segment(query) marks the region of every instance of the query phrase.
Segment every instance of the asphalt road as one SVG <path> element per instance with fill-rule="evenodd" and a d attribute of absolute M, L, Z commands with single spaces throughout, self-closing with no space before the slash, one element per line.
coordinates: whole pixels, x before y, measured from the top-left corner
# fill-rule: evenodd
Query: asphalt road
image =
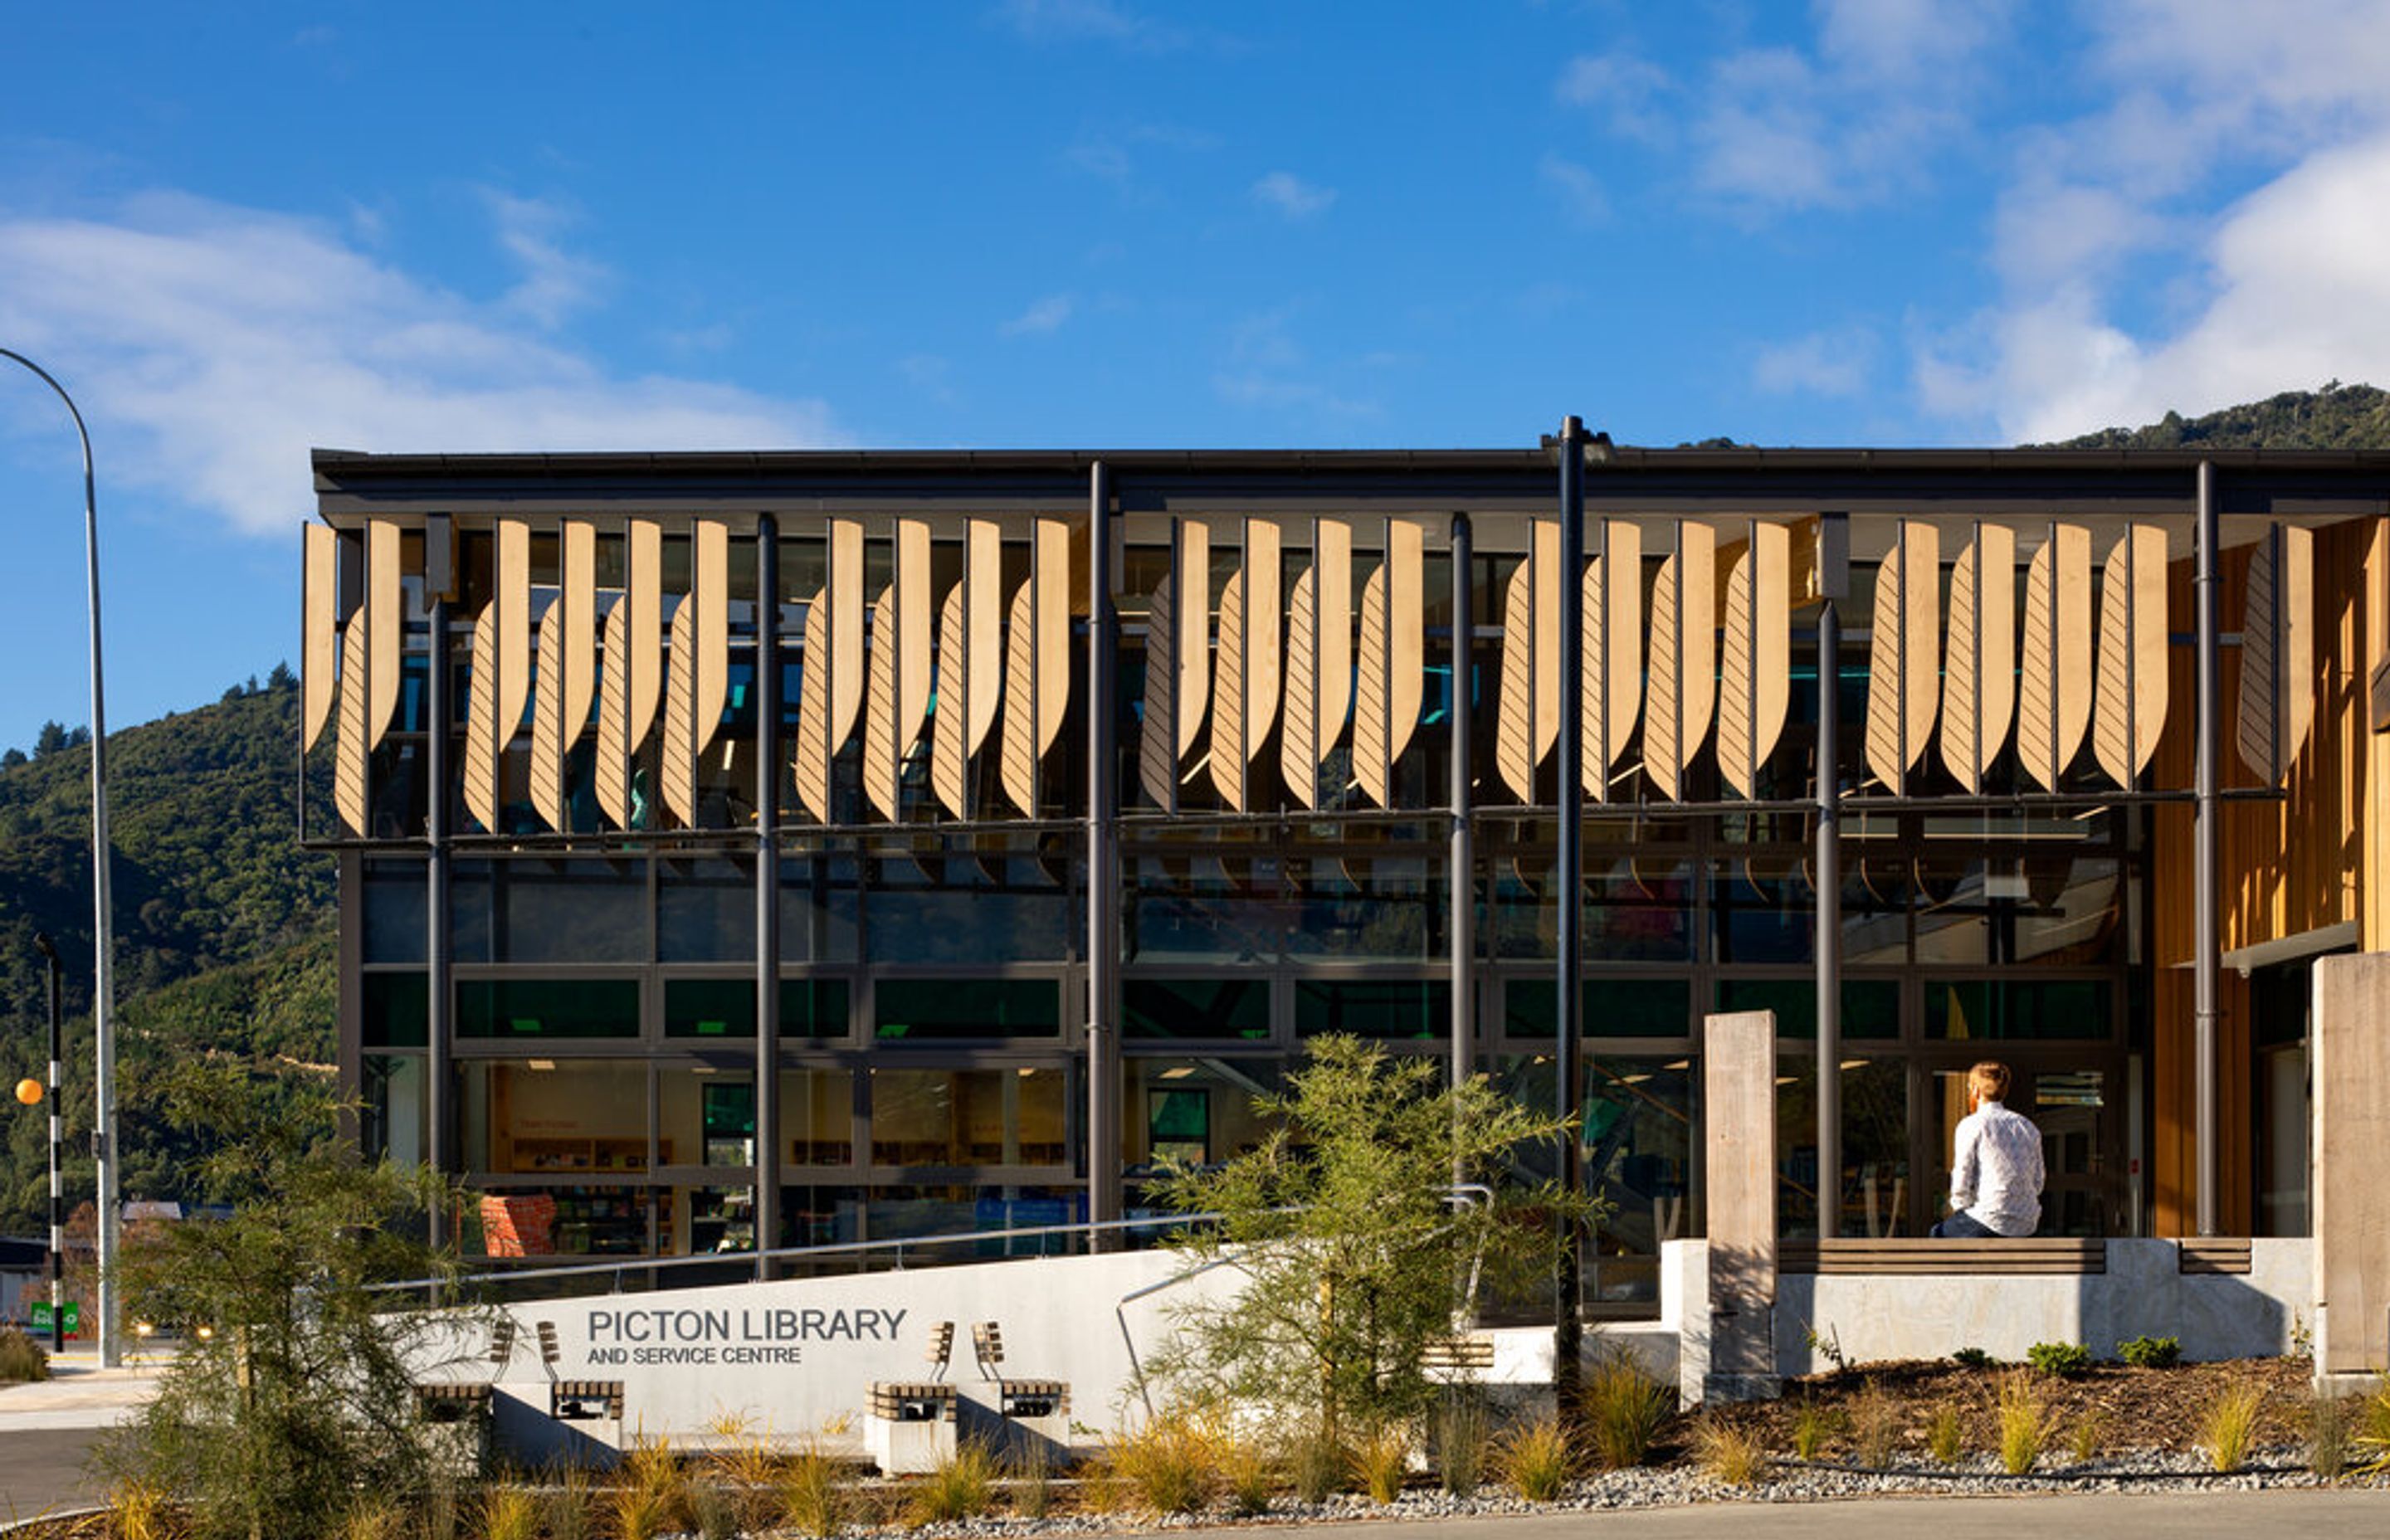
<path fill-rule="evenodd" d="M 2266 1540 L 2303 1540 L 2390 1534 L 2390 1489 L 2127 1494 L 2002 1497 L 1900 1497 L 1796 1504 L 1715 1503 L 1672 1508 L 1388 1524 L 1390 1540 L 1647 1540 L 1718 1535 L 1775 1540 L 1901 1540 L 1926 1534 L 1935 1540 L 2015 1540 L 2030 1535 L 2099 1536 L 2102 1540 L 2180 1540 L 2183 1536 L 2265 1534 Z M 1219 1533 L 1282 1536 L 1283 1528 Z"/>
<path fill-rule="evenodd" d="M 84 1505 L 98 1500 L 99 1483 L 84 1469 L 89 1450 L 105 1433 L 97 1429 L 10 1430 L 0 1431 L 0 1522 L 33 1517 L 50 1508 Z"/>

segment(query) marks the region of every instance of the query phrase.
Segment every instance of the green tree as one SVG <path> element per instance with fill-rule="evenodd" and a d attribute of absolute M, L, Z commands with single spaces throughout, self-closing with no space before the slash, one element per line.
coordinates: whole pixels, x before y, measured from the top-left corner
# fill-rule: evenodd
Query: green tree
<path fill-rule="evenodd" d="M 1291 1424 L 1344 1437 L 1409 1424 L 1430 1412 L 1443 1390 L 1423 1366 L 1432 1347 L 1454 1341 L 1465 1323 L 1468 1290 L 1549 1277 L 1563 1220 L 1592 1224 L 1605 1209 L 1600 1200 L 1511 1178 L 1512 1155 L 1523 1145 L 1560 1137 L 1561 1122 L 1510 1101 L 1482 1074 L 1445 1087 L 1438 1064 L 1341 1035 L 1312 1040 L 1309 1063 L 1255 1108 L 1279 1127 L 1256 1148 L 1214 1169 L 1168 1168 L 1159 1192 L 1172 1209 L 1223 1216 L 1179 1242 L 1193 1266 L 1218 1264 L 1242 1275 L 1233 1295 L 1178 1309 L 1179 1333 L 1151 1368 L 1177 1400 L 1190 1405 L 1266 1409 Z M 1455 1191 L 1456 1174 L 1483 1191 Z"/>
<path fill-rule="evenodd" d="M 225 1540 L 321 1540 L 361 1490 L 402 1500 L 426 1491 L 430 1467 L 411 1386 L 455 1325 L 374 1285 L 433 1275 L 445 1261 L 415 1238 L 431 1187 L 424 1173 L 363 1161 L 337 1134 L 337 1106 L 321 1095 L 295 1102 L 285 1090 L 262 1088 L 243 1068 L 200 1062 L 176 1075 L 165 1102 L 176 1127 L 207 1141 L 200 1166 L 209 1196 L 232 1206 L 229 1219 L 176 1225 L 124 1264 L 128 1310 L 186 1330 L 186 1346 L 163 1375 L 156 1399 L 102 1455 L 112 1472 L 159 1488 L 187 1507 L 197 1534 Z"/>

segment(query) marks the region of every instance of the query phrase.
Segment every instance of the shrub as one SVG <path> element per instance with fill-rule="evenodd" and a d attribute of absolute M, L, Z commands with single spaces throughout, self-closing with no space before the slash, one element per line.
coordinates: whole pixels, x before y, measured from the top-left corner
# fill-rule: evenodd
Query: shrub
<path fill-rule="evenodd" d="M 2177 1337 L 2155 1338 L 2142 1336 L 2117 1343 L 2117 1357 L 2127 1366 L 2141 1368 L 2161 1369 L 2174 1367 L 2180 1360 L 2181 1347 Z"/>
<path fill-rule="evenodd" d="M 1962 1421 L 1960 1410 L 1955 1404 L 1946 1402 L 1935 1408 L 1927 1425 L 1926 1441 L 1928 1455 L 1938 1463 L 1947 1466 L 1956 1463 L 1962 1450 Z"/>
<path fill-rule="evenodd" d="M 1836 1420 L 1831 1411 L 1805 1397 L 1795 1415 L 1792 1436 L 1794 1457 L 1804 1462 L 1811 1462 L 1817 1458 Z"/>
<path fill-rule="evenodd" d="M 2031 1379 L 2024 1372 L 2012 1372 L 2003 1377 L 1998 1400 L 1999 1452 L 2002 1466 L 2011 1475 L 2022 1475 L 2033 1469 L 2039 1460 L 2049 1431 L 2048 1415 Z"/>
<path fill-rule="evenodd" d="M 1515 1427 L 1500 1441 L 1497 1457 L 1503 1480 L 1529 1502 L 1555 1501 L 1564 1491 L 1574 1473 L 1575 1461 L 1567 1438 L 1557 1419 L 1546 1419 Z"/>
<path fill-rule="evenodd" d="M 1407 1481 L 1410 1441 L 1394 1430 L 1382 1430 L 1362 1443 L 1356 1454 L 1356 1470 L 1362 1487 L 1373 1502 L 1385 1506 L 1398 1501 Z"/>
<path fill-rule="evenodd" d="M 2088 1372 L 2094 1363 L 2089 1348 L 2083 1344 L 2061 1342 L 2037 1342 L 2028 1349 L 2027 1361 L 2036 1371 L 2053 1376 L 2071 1377 Z"/>
<path fill-rule="evenodd" d="M 1980 1370 L 1998 1367 L 1999 1361 L 1980 1347 L 1967 1346 L 1953 1352 L 1952 1361 L 1961 1367 Z"/>
<path fill-rule="evenodd" d="M 1889 1469 L 1896 1456 L 1900 1430 L 1895 1406 L 1880 1388 L 1870 1383 L 1852 1401 L 1849 1411 L 1849 1427 L 1854 1460 L 1862 1468 L 1873 1469 Z"/>
<path fill-rule="evenodd" d="M 2213 1469 L 2219 1472 L 2236 1471 L 2245 1463 L 2264 1395 L 2263 1387 L 2253 1381 L 2239 1381 L 2221 1386 L 2210 1400 L 2203 1415 L 2199 1443 L 2209 1457 Z"/>
<path fill-rule="evenodd" d="M 1112 1474 L 1146 1509 L 1160 1515 L 1200 1512 L 1213 1496 L 1215 1479 L 1213 1439 L 1183 1413 L 1152 1418 L 1135 1432 L 1119 1435 L 1107 1447 L 1106 1461 Z"/>
<path fill-rule="evenodd" d="M 983 1444 L 975 1442 L 964 1444 L 953 1457 L 943 1460 L 912 1490 L 907 1516 L 916 1526 L 943 1522 L 956 1522 L 983 1516 L 993 1510 L 996 1469 L 995 1458 Z"/>
<path fill-rule="evenodd" d="M 1637 1361 L 1622 1354 L 1612 1357 L 1596 1367 L 1583 1388 L 1584 1419 L 1595 1456 L 1603 1469 L 1623 1469 L 1642 1463 L 1671 1410 L 1672 1393 Z"/>
<path fill-rule="evenodd" d="M 1289 1447 L 1289 1476 L 1299 1502 L 1316 1507 L 1344 1488 L 1353 1467 L 1350 1454 L 1341 1443 L 1323 1431 L 1315 1430 L 1300 1434 Z"/>
<path fill-rule="evenodd" d="M 1755 1484 L 1767 1462 L 1763 1435 L 1756 1427 L 1743 1428 L 1715 1417 L 1704 1417 L 1696 1432 L 1696 1456 L 1703 1474 L 1713 1481 L 1728 1486 L 1745 1487 Z"/>
<path fill-rule="evenodd" d="M 15 1325 L 0 1326 L 0 1384 L 45 1380 L 49 1377 L 47 1354 L 32 1340 Z"/>
<path fill-rule="evenodd" d="M 1436 1431 L 1437 1467 L 1440 1482 L 1446 1492 L 1463 1498 L 1472 1495 L 1483 1483 L 1488 1456 L 1490 1436 L 1484 1405 L 1478 1396 L 1458 1389 L 1448 1393 L 1438 1413 Z"/>
<path fill-rule="evenodd" d="M 776 1493 L 781 1523 L 802 1534 L 826 1539 L 836 1534 L 845 1521 L 847 1505 L 838 1480 L 838 1467 L 816 1440 L 808 1440 L 783 1464 L 777 1477 Z M 565 1540 L 552 1534 L 551 1540 Z"/>
<path fill-rule="evenodd" d="M 2328 1392 L 2315 1395 L 2309 1409 L 2307 1463 L 2311 1472 L 2328 1481 L 2337 1481 L 2348 1469 L 2351 1427 L 2347 1406 L 2339 1397 Z"/>

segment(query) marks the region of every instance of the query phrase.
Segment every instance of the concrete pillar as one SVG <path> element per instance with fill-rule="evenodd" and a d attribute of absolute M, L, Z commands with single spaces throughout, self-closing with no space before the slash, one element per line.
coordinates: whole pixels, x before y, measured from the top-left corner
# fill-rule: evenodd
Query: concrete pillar
<path fill-rule="evenodd" d="M 2390 1153 L 2390 1100 L 2382 1090 L 2390 1080 L 2390 952 L 2319 958 L 2314 966 L 2311 1036 L 2315 1365 L 2319 1387 L 2341 1380 L 2341 1389 L 2365 1388 L 2390 1358 L 2390 1185 L 2382 1180 L 2382 1162 Z"/>
<path fill-rule="evenodd" d="M 1772 1010 L 1714 1014 L 1706 1019 L 1703 1049 L 1710 1331 L 1703 1399 L 1712 1403 L 1774 1397 L 1781 1391 L 1774 1364 L 1773 1322 L 1777 1280 L 1776 1023 Z"/>

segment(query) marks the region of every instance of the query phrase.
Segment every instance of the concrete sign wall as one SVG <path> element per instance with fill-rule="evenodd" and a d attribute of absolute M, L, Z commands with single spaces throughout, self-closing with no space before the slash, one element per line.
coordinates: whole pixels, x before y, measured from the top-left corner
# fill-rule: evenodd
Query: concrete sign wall
<path fill-rule="evenodd" d="M 728 1416 L 792 1438 L 843 1422 L 859 1433 L 869 1385 L 876 1380 L 926 1380 L 935 1370 L 922 1356 L 938 1322 L 955 1323 L 953 1361 L 944 1377 L 970 1391 L 981 1380 L 971 1354 L 971 1324 L 997 1323 L 1008 1356 L 996 1371 L 1007 1378 L 1061 1380 L 1071 1386 L 1073 1419 L 1109 1431 L 1136 1400 L 1137 1367 L 1169 1335 L 1172 1307 L 1233 1290 L 1237 1274 L 1225 1268 L 1122 1307 L 1123 1296 L 1172 1277 L 1183 1263 L 1168 1251 L 1142 1251 L 1103 1256 L 1003 1262 L 866 1275 L 540 1302 L 510 1308 L 517 1328 L 511 1357 L 503 1367 L 487 1362 L 491 1333 L 483 1325 L 460 1329 L 425 1378 L 495 1384 L 526 1404 L 545 1406 L 550 1370 L 540 1364 L 539 1324 L 551 1325 L 559 1350 L 553 1379 L 623 1381 L 624 1435 L 689 1443 Z"/>

